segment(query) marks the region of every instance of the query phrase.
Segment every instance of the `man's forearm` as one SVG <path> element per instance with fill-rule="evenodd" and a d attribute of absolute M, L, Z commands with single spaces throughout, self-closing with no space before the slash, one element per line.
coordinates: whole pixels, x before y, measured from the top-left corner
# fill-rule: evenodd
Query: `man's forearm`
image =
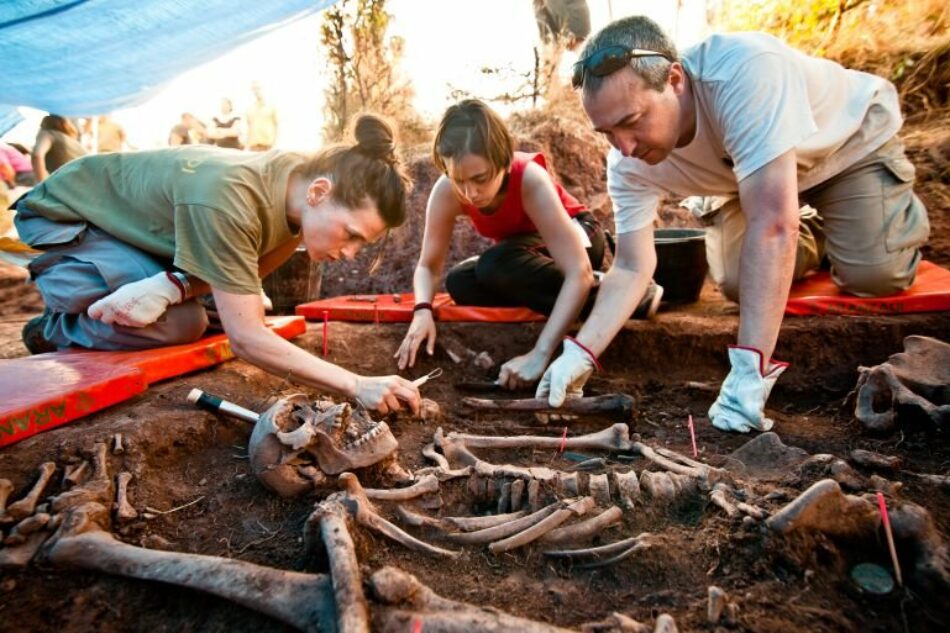
<path fill-rule="evenodd" d="M 357 375 L 338 366 L 322 360 L 280 337 L 269 329 L 263 326 L 258 330 L 236 336 L 230 336 L 231 344 L 235 355 L 276 376 L 319 389 L 328 389 L 350 398 L 355 397 L 357 388 Z"/>
<path fill-rule="evenodd" d="M 797 239 L 797 229 L 787 228 L 783 229 L 774 225 L 749 223 L 742 246 L 739 287 L 740 297 L 740 320 L 737 344 L 761 350 L 764 359 L 769 359 L 774 351 L 787 301 L 794 269 Z"/>
<path fill-rule="evenodd" d="M 599 357 L 632 314 L 645 292 L 651 276 L 645 272 L 627 269 L 614 265 L 606 274 L 600 286 L 594 308 L 577 336 L 577 340 Z"/>

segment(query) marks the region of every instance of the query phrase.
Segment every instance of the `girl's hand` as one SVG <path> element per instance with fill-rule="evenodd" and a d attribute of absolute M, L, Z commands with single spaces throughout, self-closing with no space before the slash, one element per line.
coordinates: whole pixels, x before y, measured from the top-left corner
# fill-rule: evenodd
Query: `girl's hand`
<path fill-rule="evenodd" d="M 513 390 L 529 386 L 540 379 L 548 363 L 548 356 L 533 350 L 526 354 L 518 356 L 508 361 L 501 367 L 497 383 L 507 389 Z"/>
<path fill-rule="evenodd" d="M 429 355 L 433 355 L 436 338 L 436 328 L 431 310 L 418 310 L 414 316 L 408 331 L 400 346 L 394 356 L 398 361 L 399 370 L 414 366 L 416 355 L 421 344 L 426 341 L 426 350 Z"/>

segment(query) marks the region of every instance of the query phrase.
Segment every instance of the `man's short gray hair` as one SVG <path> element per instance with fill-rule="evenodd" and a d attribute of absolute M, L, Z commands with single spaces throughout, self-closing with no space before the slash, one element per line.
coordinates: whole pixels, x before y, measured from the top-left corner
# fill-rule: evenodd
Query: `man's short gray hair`
<path fill-rule="evenodd" d="M 673 61 L 679 60 L 675 45 L 663 32 L 655 22 L 644 16 L 630 16 L 612 22 L 593 35 L 585 44 L 578 59 L 582 60 L 602 49 L 612 46 L 620 46 L 630 49 L 644 49 L 663 54 L 667 58 L 656 56 L 635 58 L 629 63 L 635 73 L 643 79 L 649 88 L 658 91 L 662 91 L 669 77 L 670 67 Z M 594 95 L 604 83 L 606 76 L 596 76 L 584 70 L 583 91 L 585 97 Z"/>

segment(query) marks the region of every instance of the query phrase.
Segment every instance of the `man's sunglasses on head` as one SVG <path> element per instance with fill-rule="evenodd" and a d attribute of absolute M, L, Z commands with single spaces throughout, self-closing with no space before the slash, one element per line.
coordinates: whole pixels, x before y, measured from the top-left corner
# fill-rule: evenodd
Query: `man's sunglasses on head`
<path fill-rule="evenodd" d="M 665 54 L 645 49 L 631 49 L 624 46 L 616 45 L 603 48 L 578 61 L 573 65 L 572 86 L 576 89 L 583 85 L 585 74 L 601 77 L 608 75 L 622 68 L 632 60 L 637 58 L 657 56 L 669 59 Z"/>

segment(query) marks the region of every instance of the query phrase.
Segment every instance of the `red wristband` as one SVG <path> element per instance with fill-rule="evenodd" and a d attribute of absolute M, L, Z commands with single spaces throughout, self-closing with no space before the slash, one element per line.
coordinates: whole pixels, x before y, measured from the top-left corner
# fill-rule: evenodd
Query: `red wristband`
<path fill-rule="evenodd" d="M 172 282 L 180 292 L 182 302 L 187 298 L 187 294 L 184 285 L 180 279 L 176 275 L 169 271 L 165 271 L 166 276 L 168 280 Z"/>
<path fill-rule="evenodd" d="M 599 371 L 603 371 L 603 368 L 599 361 L 597 357 L 591 350 L 571 336 L 565 336 L 564 339 L 572 342 L 580 348 L 587 353 L 592 360 L 596 369 Z"/>
<path fill-rule="evenodd" d="M 426 310 L 433 311 L 433 305 L 429 302 L 421 302 L 416 304 L 415 304 L 413 308 L 413 312 L 422 310 Z"/>

